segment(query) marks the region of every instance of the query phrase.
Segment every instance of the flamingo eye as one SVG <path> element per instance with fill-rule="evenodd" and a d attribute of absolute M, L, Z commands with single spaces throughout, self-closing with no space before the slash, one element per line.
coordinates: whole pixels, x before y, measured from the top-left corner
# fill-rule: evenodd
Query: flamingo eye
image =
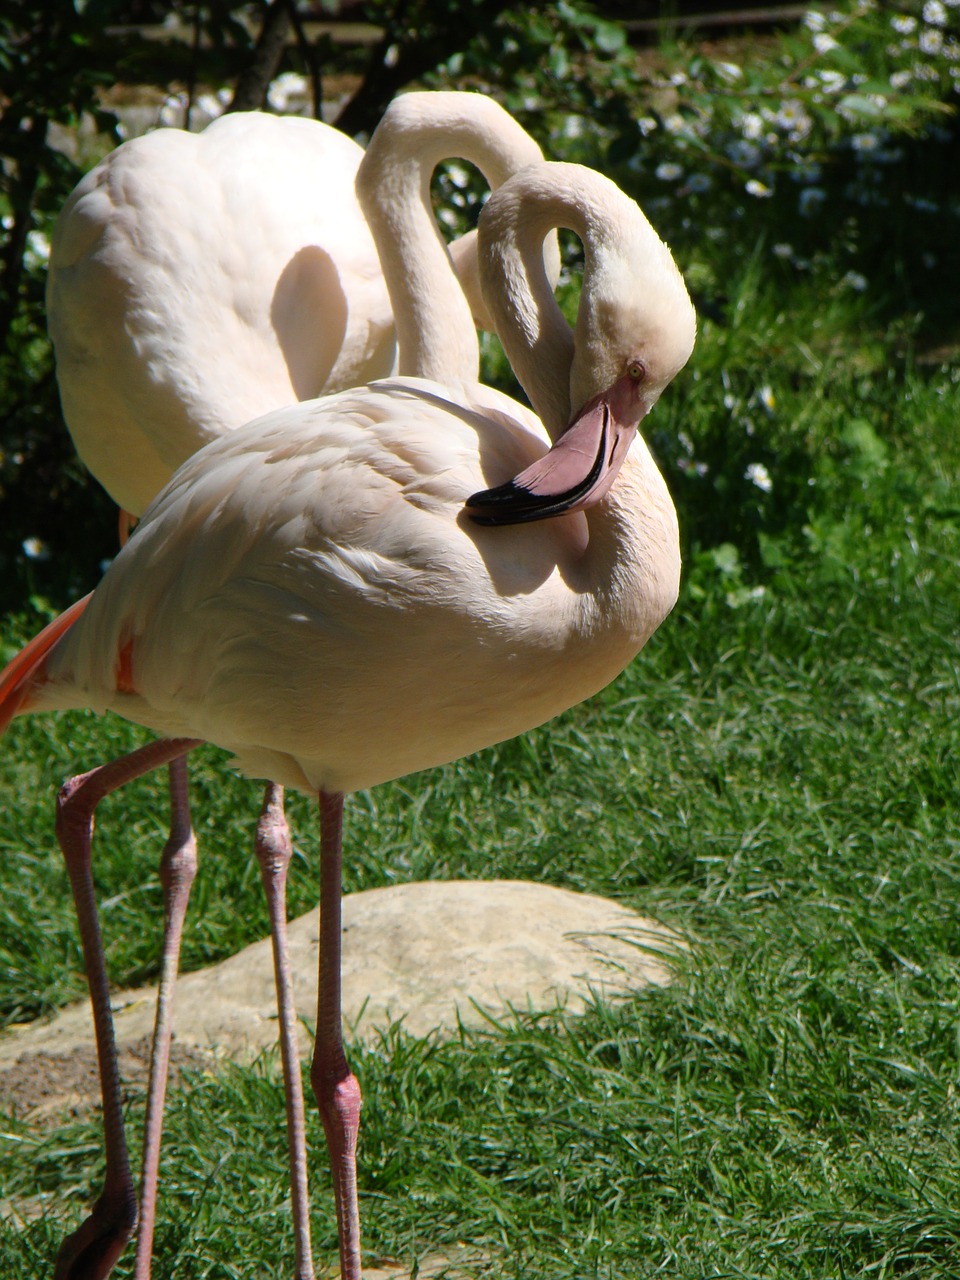
<path fill-rule="evenodd" d="M 646 368 L 642 361 L 635 359 L 628 363 L 627 372 L 632 381 L 639 383 L 645 379 L 646 375 Z"/>

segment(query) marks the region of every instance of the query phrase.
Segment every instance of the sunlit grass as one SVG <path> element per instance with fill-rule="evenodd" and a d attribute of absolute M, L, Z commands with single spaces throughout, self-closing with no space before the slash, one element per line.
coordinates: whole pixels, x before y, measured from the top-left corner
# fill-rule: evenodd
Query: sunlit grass
<path fill-rule="evenodd" d="M 347 891 L 427 877 L 523 877 L 613 896 L 682 928 L 697 941 L 679 985 L 578 1019 L 530 1018 L 444 1043 L 391 1036 L 354 1056 L 365 1094 L 360 1174 L 365 1236 L 371 1259 L 475 1249 L 477 1276 L 556 1277 L 954 1277 L 960 1241 L 960 1164 L 956 1092 L 960 1063 L 960 826 L 958 822 L 960 529 L 957 365 L 920 372 L 877 361 L 850 333 L 849 357 L 803 372 L 802 336 L 784 323 L 782 356 L 763 370 L 772 405 L 751 404 L 745 370 L 760 364 L 742 344 L 719 358 L 708 322 L 696 369 L 656 413 L 659 435 L 686 430 L 706 473 L 672 471 L 690 544 L 682 602 L 646 651 L 608 691 L 540 730 L 467 760 L 351 798 L 347 834 Z M 292 1258 L 278 1073 L 273 1062 L 191 1079 L 172 1097 L 155 1277 L 288 1276 Z M 4 1019 L 31 1018 L 82 994 L 83 979 L 67 885 L 52 835 L 52 795 L 63 776 L 142 741 L 139 729 L 81 714 L 15 722 L 0 752 L 0 787 L 6 818 L 0 836 L 0 965 Z M 198 752 L 191 776 L 202 860 L 185 941 L 185 966 L 193 968 L 229 954 L 267 929 L 250 839 L 260 788 L 233 775 L 219 751 Z M 112 976 L 123 985 L 155 975 L 161 911 L 156 866 L 166 815 L 165 781 L 158 774 L 107 803 L 98 825 L 96 867 Z M 0 1236 L 4 1275 L 47 1271 L 66 1215 L 73 1222 L 100 1178 L 99 1130 L 91 1119 L 39 1133 L 12 1119 L 0 1155 L 4 1194 L 51 1214 Z M 299 855 L 290 886 L 292 914 L 315 902 L 317 817 L 308 799 L 291 800 Z M 318 1122 L 310 1115 L 317 1254 L 334 1257 L 333 1211 Z M 754 452 L 770 471 L 770 493 L 739 477 Z M 722 472 L 723 432 L 739 461 Z M 723 409 L 723 369 L 736 405 Z M 135 1133 L 142 1099 L 129 1106 Z"/>

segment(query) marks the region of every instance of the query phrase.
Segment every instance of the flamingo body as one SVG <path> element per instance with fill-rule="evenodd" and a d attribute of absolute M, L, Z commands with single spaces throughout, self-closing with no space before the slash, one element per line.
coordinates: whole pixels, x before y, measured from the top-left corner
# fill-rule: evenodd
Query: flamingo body
<path fill-rule="evenodd" d="M 376 249 L 352 188 L 363 149 L 336 130 L 311 120 L 242 112 L 220 118 L 199 135 L 164 128 L 121 145 L 83 179 L 68 200 L 54 230 L 46 301 L 65 418 L 81 457 L 122 507 L 138 515 L 181 462 L 209 440 L 274 408 L 389 374 L 397 362 L 392 315 Z"/>
<path fill-rule="evenodd" d="M 482 529 L 463 516 L 463 496 L 515 474 L 544 454 L 548 442 L 538 420 L 511 400 L 479 385 L 457 395 L 428 381 L 398 378 L 272 413 L 207 447 L 182 467 L 112 566 L 82 617 L 56 646 L 29 709 L 87 706 L 116 712 L 168 736 L 204 738 L 233 752 L 244 772 L 308 791 L 350 791 L 450 760 L 531 728 L 602 688 L 625 666 L 675 603 L 679 574 L 677 524 L 667 491 L 642 441 L 634 443 L 621 490 L 642 512 L 647 555 L 639 570 L 612 553 L 605 564 L 586 563 L 586 519 L 577 514 L 526 528 Z"/>
<path fill-rule="evenodd" d="M 691 354 L 696 315 L 672 258 L 637 206 L 604 177 L 573 165 L 531 164 L 490 197 L 479 226 L 480 280 L 501 341 L 541 417 L 477 383 L 469 313 L 443 246 L 409 185 L 376 186 L 376 148 L 358 184 L 383 255 L 406 374 L 274 411 L 213 441 L 185 463 L 157 498 L 89 601 L 38 637 L 0 679 L 0 720 L 22 712 L 82 706 L 111 710 L 160 732 L 167 739 L 68 783 L 59 801 L 58 826 L 81 924 L 102 1063 L 107 1163 L 103 1196 L 61 1249 L 58 1275 L 106 1275 L 129 1233 L 129 1172 L 90 866 L 94 808 L 101 796 L 147 768 L 179 758 L 205 738 L 233 752 L 242 770 L 318 794 L 321 812 L 321 952 L 316 1040 L 311 1075 L 334 1171 L 342 1276 L 362 1280 L 355 1159 L 361 1093 L 342 1050 L 339 974 L 342 794 L 454 758 L 529 729 L 595 692 L 622 670 L 671 609 L 677 594 L 680 564 L 676 512 L 637 427 Z M 543 260 L 544 237 L 556 226 L 570 227 L 584 243 L 585 270 L 576 330 L 570 333 L 550 292 Z M 287 844 L 270 836 L 273 809 L 265 805 L 258 844 L 262 867 L 290 860 Z M 291 1171 L 305 1171 L 290 1093 Z M 298 1274 L 312 1275 L 307 1230 L 299 1229 Z M 138 1280 L 149 1275 L 149 1232 L 138 1241 Z M 176 838 L 171 861 L 191 866 L 191 842 Z"/>

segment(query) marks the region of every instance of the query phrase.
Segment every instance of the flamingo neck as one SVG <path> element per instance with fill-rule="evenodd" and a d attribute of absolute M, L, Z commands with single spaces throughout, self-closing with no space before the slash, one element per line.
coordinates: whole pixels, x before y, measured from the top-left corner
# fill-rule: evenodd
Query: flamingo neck
<path fill-rule="evenodd" d="M 494 188 L 519 168 L 542 158 L 537 144 L 497 104 L 479 94 L 447 93 L 411 93 L 394 100 L 373 136 L 357 175 L 357 194 L 377 246 L 394 314 L 398 341 L 400 374 L 474 385 L 479 379 L 479 350 L 471 312 L 452 265 L 451 257 L 435 221 L 430 196 L 430 181 L 434 169 L 441 160 L 455 155 L 477 166 Z"/>
<path fill-rule="evenodd" d="M 583 580 L 590 582 L 590 592 L 582 598 L 581 607 L 604 630 L 615 627 L 631 657 L 647 640 L 673 608 L 678 595 L 681 563 L 678 524 L 675 510 L 666 485 L 643 439 L 636 437 L 614 485 L 600 503 L 586 512 L 588 539 L 582 562 Z"/>
<path fill-rule="evenodd" d="M 536 412 L 553 440 L 557 439 L 569 423 L 571 416 L 569 376 L 574 354 L 574 336 L 558 305 L 543 266 L 544 239 L 558 226 L 568 226 L 571 221 L 546 204 L 519 206 L 505 208 L 479 244 L 481 287 L 499 337 L 515 373 Z"/>

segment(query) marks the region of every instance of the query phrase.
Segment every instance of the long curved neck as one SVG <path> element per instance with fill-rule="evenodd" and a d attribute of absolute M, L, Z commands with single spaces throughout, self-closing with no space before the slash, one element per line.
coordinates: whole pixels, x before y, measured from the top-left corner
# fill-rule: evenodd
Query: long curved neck
<path fill-rule="evenodd" d="M 693 313 L 673 259 L 637 205 L 601 174 L 578 165 L 546 163 L 523 170 L 487 204 L 478 227 L 478 249 L 483 295 L 513 369 L 554 440 L 580 408 L 622 374 L 622 351 L 617 351 L 618 328 L 636 323 L 628 315 L 633 302 L 645 292 L 662 299 L 668 313 L 677 309 L 681 329 L 691 326 Z M 583 244 L 585 263 L 575 332 L 571 331 L 555 301 L 545 275 L 541 253 L 544 238 L 557 227 L 572 230 Z M 642 317 L 641 328 L 650 326 L 650 316 Z"/>
<path fill-rule="evenodd" d="M 506 354 L 517 377 L 552 439 L 556 440 L 571 419 L 569 380 L 574 354 L 574 336 L 557 303 L 544 270 L 542 249 L 545 237 L 557 227 L 566 227 L 583 236 L 576 208 L 558 192 L 551 194 L 538 186 L 536 199 L 528 196 L 529 182 L 522 192 L 501 197 L 494 210 L 488 206 L 479 230 L 478 245 L 481 285 L 485 301 Z"/>
<path fill-rule="evenodd" d="M 477 383 L 479 375 L 479 350 L 472 316 L 433 214 L 429 191 L 432 173 L 439 161 L 456 156 L 476 165 L 493 188 L 500 185 L 519 168 L 542 159 L 539 147 L 505 111 L 483 95 L 458 93 L 411 93 L 394 100 L 375 132 L 357 174 L 356 191 L 377 246 L 392 305 L 398 338 L 400 373 L 444 382 Z"/>
<path fill-rule="evenodd" d="M 611 192 L 616 190 L 607 179 L 576 166 L 575 182 L 571 180 L 571 165 L 545 164 L 525 171 L 486 209 L 479 228 L 478 247 L 482 288 L 499 336 L 516 375 L 552 438 L 556 439 L 594 391 L 587 393 L 582 372 L 593 359 L 597 333 L 596 298 L 606 250 L 618 237 L 619 202 L 611 206 Z M 572 230 L 584 247 L 585 262 L 576 336 L 557 305 L 544 270 L 542 248 L 545 237 L 558 227 Z"/>

